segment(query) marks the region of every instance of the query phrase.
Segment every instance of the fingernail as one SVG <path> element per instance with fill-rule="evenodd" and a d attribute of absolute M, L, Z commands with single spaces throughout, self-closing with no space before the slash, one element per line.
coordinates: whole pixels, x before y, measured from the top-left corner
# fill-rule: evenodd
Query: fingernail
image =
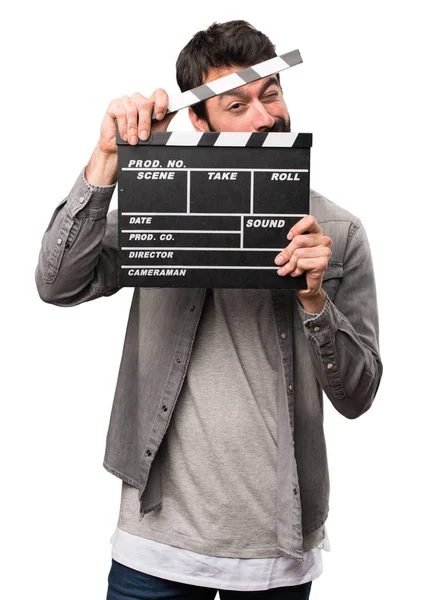
<path fill-rule="evenodd" d="M 287 239 L 289 240 L 293 239 L 291 238 L 293 237 L 291 232 L 290 231 L 287 235 Z"/>
<path fill-rule="evenodd" d="M 277 274 L 279 275 L 283 275 L 285 272 L 285 268 L 281 268 L 277 270 Z"/>
<path fill-rule="evenodd" d="M 123 133 L 122 139 L 127 142 L 128 138 L 127 133 L 125 133 L 124 135 Z"/>
<path fill-rule="evenodd" d="M 130 143 L 134 145 L 137 144 L 138 140 L 138 138 L 134 135 L 132 135 L 130 141 Z"/>
<path fill-rule="evenodd" d="M 148 137 L 148 132 L 146 130 L 142 130 L 140 135 L 140 139 L 143 141 L 145 141 L 147 140 L 149 136 Z"/>
<path fill-rule="evenodd" d="M 158 112 L 155 116 L 157 120 L 161 120 L 164 116 L 164 113 L 160 112 L 159 114 Z"/>
<path fill-rule="evenodd" d="M 274 262 L 279 265 L 280 264 L 282 263 L 283 259 L 284 258 L 280 255 L 275 258 Z"/>

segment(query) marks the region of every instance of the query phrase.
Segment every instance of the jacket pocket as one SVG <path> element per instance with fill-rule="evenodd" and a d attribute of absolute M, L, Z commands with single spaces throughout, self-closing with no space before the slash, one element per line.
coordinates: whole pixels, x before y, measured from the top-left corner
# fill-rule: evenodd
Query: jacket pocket
<path fill-rule="evenodd" d="M 327 293 L 331 301 L 335 302 L 334 301 L 338 288 L 343 276 L 343 263 L 336 261 L 330 261 L 327 269 L 324 275 L 323 280 L 323 288 Z"/>
<path fill-rule="evenodd" d="M 69 232 L 65 245 L 64 250 L 66 251 L 71 248 L 81 228 L 82 220 L 83 219 L 75 219 Z"/>

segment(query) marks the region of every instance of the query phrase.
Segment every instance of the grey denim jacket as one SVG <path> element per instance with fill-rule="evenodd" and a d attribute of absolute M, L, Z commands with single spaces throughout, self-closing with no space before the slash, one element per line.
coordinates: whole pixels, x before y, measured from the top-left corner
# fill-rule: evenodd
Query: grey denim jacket
<path fill-rule="evenodd" d="M 370 249 L 363 226 L 357 218 L 315 192 L 310 191 L 310 210 L 332 241 L 332 254 L 323 284 L 328 296 L 323 311 L 317 315 L 306 313 L 298 302 L 294 291 L 271 290 L 286 392 L 279 399 L 276 521 L 278 548 L 281 555 L 302 561 L 304 552 L 318 545 L 325 535 L 324 526 L 329 510 L 329 477 L 323 423 L 323 390 L 336 409 L 347 418 L 353 419 L 363 414 L 372 404 L 381 379 L 382 366 L 379 354 L 377 302 Z M 139 490 L 140 515 L 161 507 L 161 486 L 158 462 L 154 460 L 171 418 L 187 369 L 206 293 L 206 289 L 168 288 L 135 288 L 129 318 L 107 436 L 103 467 Z M 86 183 L 83 169 L 69 194 L 56 209 L 43 238 L 35 277 L 39 294 L 44 301 L 60 306 L 70 306 L 118 292 L 117 249 L 117 211 L 107 212 L 115 186 L 99 187 Z"/>

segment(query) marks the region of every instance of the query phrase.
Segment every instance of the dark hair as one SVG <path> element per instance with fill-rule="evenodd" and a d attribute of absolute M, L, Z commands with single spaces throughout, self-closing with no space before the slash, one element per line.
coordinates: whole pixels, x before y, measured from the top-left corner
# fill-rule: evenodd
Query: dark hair
<path fill-rule="evenodd" d="M 238 65 L 242 67 L 247 67 L 272 58 L 276 55 L 275 47 L 268 37 L 244 20 L 235 20 L 222 23 L 214 23 L 206 30 L 197 32 L 186 46 L 181 50 L 176 63 L 176 76 L 177 82 L 182 92 L 201 85 L 211 68 L 228 67 L 232 65 Z M 192 106 L 192 109 L 199 118 L 207 118 L 205 102 L 203 101 Z"/>

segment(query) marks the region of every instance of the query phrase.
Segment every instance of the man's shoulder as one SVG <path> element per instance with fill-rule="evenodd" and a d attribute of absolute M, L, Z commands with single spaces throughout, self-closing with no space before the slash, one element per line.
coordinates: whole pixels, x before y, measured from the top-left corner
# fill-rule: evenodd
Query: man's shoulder
<path fill-rule="evenodd" d="M 310 212 L 317 220 L 320 224 L 333 222 L 334 223 L 345 223 L 349 228 L 351 225 L 358 228 L 361 223 L 359 218 L 345 209 L 330 200 L 321 194 L 311 189 L 310 192 Z"/>

